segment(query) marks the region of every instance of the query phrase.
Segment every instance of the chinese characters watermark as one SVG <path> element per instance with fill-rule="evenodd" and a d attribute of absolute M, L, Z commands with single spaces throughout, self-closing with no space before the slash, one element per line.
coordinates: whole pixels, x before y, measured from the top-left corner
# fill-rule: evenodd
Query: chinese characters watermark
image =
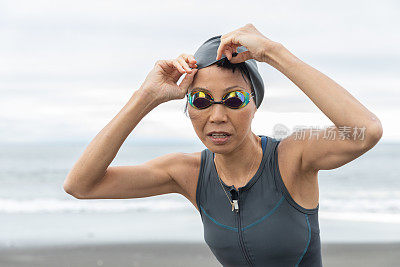
<path fill-rule="evenodd" d="M 365 136 L 366 128 L 365 126 L 361 127 L 355 126 L 354 127 L 348 126 L 338 126 L 340 127 L 333 126 L 329 126 L 324 128 L 316 127 L 309 127 L 301 125 L 295 125 L 293 133 L 295 140 L 304 140 L 308 137 L 310 140 L 314 135 L 318 141 L 322 134 L 322 139 L 327 140 L 335 140 L 336 138 L 340 140 L 364 140 Z M 289 128 L 282 124 L 276 124 L 273 129 L 273 137 L 277 139 L 282 139 L 290 134 Z"/>

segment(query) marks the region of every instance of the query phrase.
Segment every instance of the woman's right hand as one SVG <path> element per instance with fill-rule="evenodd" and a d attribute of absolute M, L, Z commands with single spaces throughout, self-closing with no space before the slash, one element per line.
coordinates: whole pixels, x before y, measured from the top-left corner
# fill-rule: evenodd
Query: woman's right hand
<path fill-rule="evenodd" d="M 154 67 L 147 76 L 141 87 L 141 89 L 149 93 L 161 103 L 176 99 L 183 99 L 187 92 L 188 88 L 192 82 L 197 70 L 196 60 L 193 55 L 185 54 L 184 53 L 175 59 L 167 60 L 159 60 L 155 63 Z M 187 74 L 178 86 L 177 82 L 184 73 L 188 73 Z"/>

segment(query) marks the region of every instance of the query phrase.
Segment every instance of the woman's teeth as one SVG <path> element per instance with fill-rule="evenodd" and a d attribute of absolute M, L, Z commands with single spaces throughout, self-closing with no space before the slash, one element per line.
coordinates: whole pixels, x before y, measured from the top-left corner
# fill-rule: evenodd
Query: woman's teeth
<path fill-rule="evenodd" d="M 224 134 L 212 134 L 212 137 L 215 138 L 224 138 L 228 135 Z"/>

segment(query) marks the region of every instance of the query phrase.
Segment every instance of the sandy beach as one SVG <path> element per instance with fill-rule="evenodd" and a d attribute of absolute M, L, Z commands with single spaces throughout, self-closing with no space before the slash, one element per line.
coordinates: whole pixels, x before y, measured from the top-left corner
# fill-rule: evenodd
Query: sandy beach
<path fill-rule="evenodd" d="M 39 266 L 43 267 L 50 266 L 54 267 L 107 266 L 194 266 L 221 266 L 204 243 L 136 243 L 132 244 L 69 246 L 59 246 L 35 248 L 4 248 L 0 250 L 0 266 L 9 267 L 14 267 L 27 266 L 34 267 Z M 355 267 L 360 266 L 366 267 L 370 266 L 379 267 L 399 266 L 400 258 L 400 243 L 365 243 L 361 244 L 355 243 L 327 243 L 322 245 L 323 263 L 324 267 L 343 266 Z"/>

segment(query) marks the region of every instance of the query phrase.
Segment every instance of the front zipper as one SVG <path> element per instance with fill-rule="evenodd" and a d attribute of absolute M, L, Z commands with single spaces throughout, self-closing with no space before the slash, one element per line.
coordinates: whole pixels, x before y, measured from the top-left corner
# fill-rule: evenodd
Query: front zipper
<path fill-rule="evenodd" d="M 250 267 L 254 265 L 252 264 L 249 256 L 246 251 L 244 243 L 243 238 L 241 227 L 241 222 L 240 211 L 242 208 L 240 201 L 240 196 L 239 191 L 238 191 L 235 189 L 238 195 L 238 200 L 239 208 L 236 213 L 237 213 L 238 228 L 239 238 L 240 243 L 242 251 Z"/>

